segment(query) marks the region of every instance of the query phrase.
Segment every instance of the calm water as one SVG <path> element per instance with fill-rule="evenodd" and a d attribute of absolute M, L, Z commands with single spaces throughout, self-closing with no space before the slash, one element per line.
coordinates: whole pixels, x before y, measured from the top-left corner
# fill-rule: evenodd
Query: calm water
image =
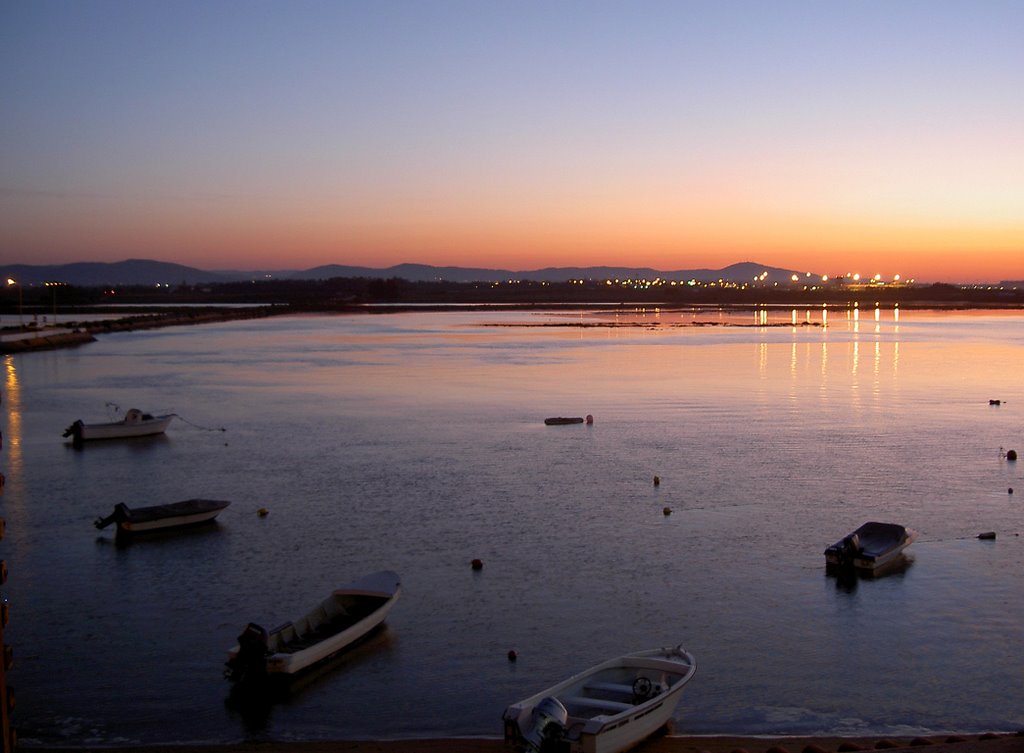
<path fill-rule="evenodd" d="M 698 671 L 674 720 L 678 733 L 859 734 L 1010 730 L 1024 726 L 1021 692 L 1024 656 L 1024 466 L 1003 460 L 999 448 L 1024 450 L 1024 314 L 839 311 L 792 312 L 782 309 L 763 313 L 657 312 L 622 314 L 471 312 L 281 318 L 110 335 L 79 349 L 4 358 L 1 465 L 8 481 L 0 498 L 12 617 L 4 637 L 14 648 L 15 726 L 24 745 L 500 735 L 503 707 L 576 671 L 623 652 L 682 642 L 698 659 Z M 224 654 L 248 620 L 270 626 L 293 617 L 338 585 L 382 567 L 402 573 L 404 593 L 383 632 L 270 704 L 234 703 L 221 673 Z M 921 532 L 905 567 L 886 577 L 846 583 L 824 573 L 822 549 L 870 518 L 903 523 Z M 120 546 L 90 524 L 118 502 L 141 506 L 198 496 L 234 500 L 213 528 Z M 106 420 L 105 403 L 180 414 L 164 438 L 70 448 L 60 434 L 75 419 Z M 544 427 L 545 415 L 595 415 L 594 426 Z M 541 324 L 640 324 L 632 327 L 525 326 Z M 997 531 L 996 541 L 977 541 L 981 531 Z M 671 327 L 699 322 L 748 325 Z"/>

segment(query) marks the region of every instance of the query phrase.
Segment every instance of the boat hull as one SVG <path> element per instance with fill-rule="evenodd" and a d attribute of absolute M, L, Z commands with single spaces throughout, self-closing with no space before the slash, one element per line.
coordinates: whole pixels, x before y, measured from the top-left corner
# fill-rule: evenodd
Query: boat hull
<path fill-rule="evenodd" d="M 227 500 L 191 499 L 176 503 L 138 508 L 130 508 L 123 504 L 116 505 L 112 515 L 99 519 L 95 523 L 96 527 L 101 529 L 112 523 L 116 525 L 117 535 L 130 535 L 199 525 L 214 520 L 221 511 L 231 504 Z"/>
<path fill-rule="evenodd" d="M 241 641 L 228 652 L 228 677 L 242 680 L 245 676 L 284 677 L 297 675 L 325 661 L 357 642 L 384 622 L 401 593 L 400 577 L 392 571 L 379 571 L 336 590 L 309 613 L 294 622 L 288 622 L 267 633 L 265 651 L 254 661 L 251 653 L 247 657 Z"/>
<path fill-rule="evenodd" d="M 524 750 L 539 750 L 538 738 L 529 730 L 534 723 L 535 711 L 546 699 L 555 698 L 567 715 L 557 748 L 572 753 L 619 753 L 635 746 L 664 726 L 671 719 L 685 687 L 695 672 L 696 666 L 693 656 L 679 648 L 639 652 L 607 661 L 507 708 L 504 715 L 506 741 Z M 649 695 L 638 693 L 637 687 L 643 688 L 642 681 L 646 681 L 652 689 Z"/>
<path fill-rule="evenodd" d="M 74 423 L 65 430 L 64 437 L 70 436 L 75 443 L 90 441 L 129 438 L 151 436 L 164 433 L 175 414 L 168 414 L 156 416 L 145 414 L 137 409 L 130 409 L 122 421 L 105 423 L 87 424 L 79 420 Z"/>

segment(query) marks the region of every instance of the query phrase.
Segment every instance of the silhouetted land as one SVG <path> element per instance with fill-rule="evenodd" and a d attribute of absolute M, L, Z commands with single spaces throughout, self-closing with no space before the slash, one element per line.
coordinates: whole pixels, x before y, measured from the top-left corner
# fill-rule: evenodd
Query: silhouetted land
<path fill-rule="evenodd" d="M 657 305 L 776 304 L 796 305 L 897 303 L 909 306 L 978 307 L 1024 307 L 1024 286 L 976 286 L 945 284 L 895 286 L 828 284 L 812 286 L 793 285 L 687 284 L 617 285 L 596 281 L 553 283 L 530 281 L 461 283 L 440 281 L 414 282 L 398 278 L 341 277 L 324 280 L 266 280 L 188 285 L 155 289 L 151 286 L 119 287 L 115 290 L 72 286 L 25 289 L 22 304 L 24 313 L 50 314 L 58 303 L 60 313 L 73 312 L 77 306 L 199 304 L 285 304 L 293 310 L 310 311 L 344 310 L 367 304 L 449 305 L 454 304 L 525 305 L 653 304 Z M 3 313 L 16 314 L 18 301 L 12 294 L 2 298 Z"/>

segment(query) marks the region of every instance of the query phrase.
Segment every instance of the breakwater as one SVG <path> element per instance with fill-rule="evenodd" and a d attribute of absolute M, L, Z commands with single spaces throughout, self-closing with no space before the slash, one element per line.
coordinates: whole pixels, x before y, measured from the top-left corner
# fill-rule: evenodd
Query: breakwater
<path fill-rule="evenodd" d="M 288 313 L 288 306 L 255 306 L 242 308 L 228 308 L 212 307 L 199 309 L 185 308 L 131 315 L 113 319 L 80 322 L 72 320 L 62 327 L 47 329 L 26 328 L 6 333 L 4 339 L 0 340 L 0 354 L 10 354 L 79 346 L 97 340 L 96 336 L 110 333 L 175 326 L 212 323 L 231 320 L 264 318 Z"/>

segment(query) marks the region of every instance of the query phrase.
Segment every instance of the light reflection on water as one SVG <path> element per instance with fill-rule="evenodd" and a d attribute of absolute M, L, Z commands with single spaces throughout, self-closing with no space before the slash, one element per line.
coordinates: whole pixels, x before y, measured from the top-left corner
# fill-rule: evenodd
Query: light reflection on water
<path fill-rule="evenodd" d="M 282 318 L 110 335 L 84 348 L 10 357 L 5 385 L 3 437 L 20 436 L 20 466 L 4 443 L 6 537 L 0 545 L 12 572 L 6 591 L 15 609 L 5 637 L 16 649 L 17 725 L 22 742 L 125 744 L 209 740 L 499 735 L 503 706 L 612 654 L 682 641 L 700 665 L 675 721 L 680 732 L 895 734 L 908 730 L 1006 730 L 1024 725 L 1014 693 L 1022 668 L 1021 469 L 999 456 L 999 447 L 1021 447 L 1021 316 L 882 312 L 872 323 L 833 308 L 825 327 L 794 325 L 791 310 L 770 311 L 762 328 L 749 312 L 716 316 L 748 326 L 566 327 L 482 326 L 565 322 L 567 316 L 505 311 Z M 249 619 L 271 625 L 291 618 L 336 585 L 385 566 L 403 574 L 404 594 L 383 633 L 274 704 L 235 704 L 220 673 L 224 652 Z M 869 518 L 902 522 L 922 533 L 905 568 L 887 577 L 848 583 L 824 573 L 822 549 Z M 233 499 L 216 527 L 119 546 L 90 524 L 119 501 L 141 506 L 195 496 Z M 164 438 L 70 449 L 59 436 L 73 419 L 103 420 L 105 402 L 181 414 Z M 671 317 L 665 312 L 568 314 L 572 323 L 623 323 Z M 596 415 L 595 426 L 545 427 L 545 415 Z M 985 529 L 999 532 L 994 543 L 974 538 Z"/>

